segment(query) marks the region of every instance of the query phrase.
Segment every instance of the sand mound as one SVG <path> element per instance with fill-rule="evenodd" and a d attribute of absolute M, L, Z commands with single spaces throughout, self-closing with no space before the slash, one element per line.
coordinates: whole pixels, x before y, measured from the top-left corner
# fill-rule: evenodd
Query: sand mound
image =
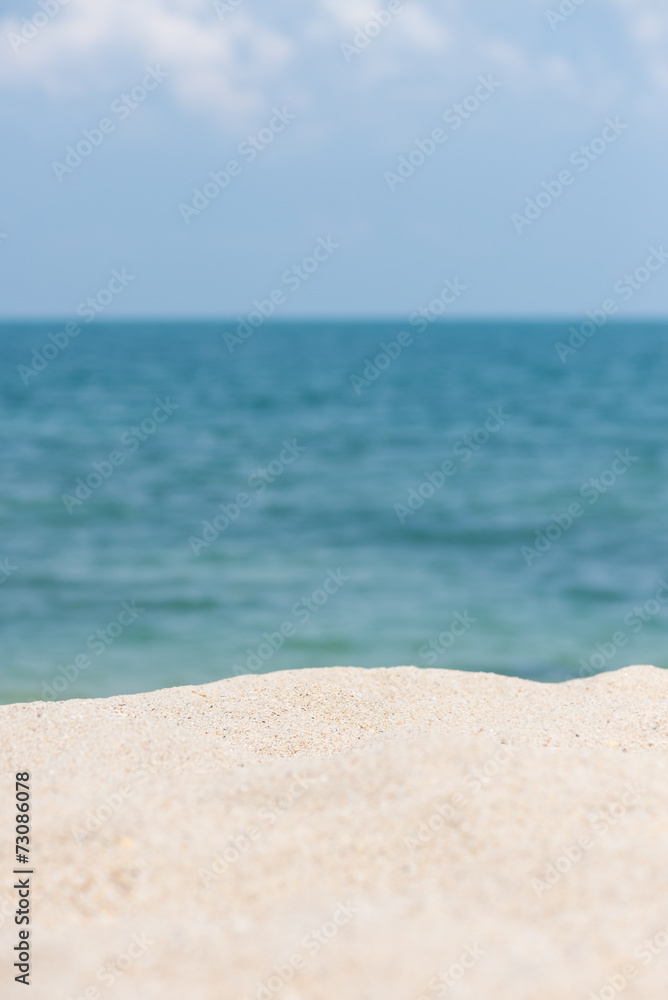
<path fill-rule="evenodd" d="M 147 1000 L 415 1000 L 447 996 L 469 1000 L 570 1000 L 590 997 L 664 1000 L 668 981 L 668 673 L 646 665 L 554 686 L 491 675 L 407 668 L 368 671 L 350 668 L 279 672 L 125 697 L 0 707 L 2 805 L 1 975 L 14 996 L 11 950 L 17 942 L 13 880 L 14 771 L 32 771 L 34 869 L 32 998 Z"/>

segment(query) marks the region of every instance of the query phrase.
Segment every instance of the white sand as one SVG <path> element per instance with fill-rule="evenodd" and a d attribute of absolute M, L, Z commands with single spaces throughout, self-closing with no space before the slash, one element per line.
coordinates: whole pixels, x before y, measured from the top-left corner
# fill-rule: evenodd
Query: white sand
<path fill-rule="evenodd" d="M 668 672 L 644 665 L 557 686 L 488 675 L 411 668 L 290 671 L 124 697 L 0 707 L 2 774 L 0 952 L 2 995 L 45 1000 L 122 1000 L 417 1000 L 442 996 L 468 1000 L 590 1000 L 593 995 L 639 1000 L 664 1000 L 668 995 L 668 794 Z M 32 771 L 34 863 L 33 982 L 29 993 L 12 982 L 13 914 L 13 773 Z"/>

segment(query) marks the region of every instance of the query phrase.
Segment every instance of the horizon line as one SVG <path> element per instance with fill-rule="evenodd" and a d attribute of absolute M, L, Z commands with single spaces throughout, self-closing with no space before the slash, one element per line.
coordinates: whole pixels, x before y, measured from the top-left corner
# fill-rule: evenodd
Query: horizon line
<path fill-rule="evenodd" d="M 439 317 L 432 321 L 431 326 L 454 325 L 460 323 L 485 323 L 558 324 L 582 322 L 584 314 L 572 315 L 533 315 L 491 314 L 469 315 L 462 314 L 447 318 Z M 242 315 L 214 315 L 210 316 L 190 315 L 168 316 L 157 314 L 121 315 L 117 317 L 94 319 L 95 326 L 105 326 L 123 323 L 131 324 L 168 323 L 234 324 L 247 319 Z M 329 315 L 268 317 L 263 320 L 262 326 L 276 326 L 297 323 L 305 324 L 350 323 L 399 323 L 408 322 L 407 315 L 359 314 Z M 28 316 L 0 316 L 0 325 L 76 322 L 71 315 L 44 314 Z M 631 315 L 618 318 L 610 317 L 600 326 L 623 325 L 634 323 L 668 323 L 668 313 L 664 314 Z"/>

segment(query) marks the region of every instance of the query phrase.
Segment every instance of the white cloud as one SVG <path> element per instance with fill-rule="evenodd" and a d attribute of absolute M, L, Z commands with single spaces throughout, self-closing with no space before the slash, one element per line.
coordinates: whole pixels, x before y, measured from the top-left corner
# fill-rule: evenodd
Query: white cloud
<path fill-rule="evenodd" d="M 240 127 L 260 118 L 276 102 L 305 107 L 326 99 L 335 102 L 355 89 L 359 99 L 353 109 L 364 115 L 369 97 L 379 93 L 390 79 L 419 81 L 444 94 L 482 73 L 497 73 L 508 86 L 532 98 L 543 91 L 598 107 L 606 95 L 632 90 L 642 110 L 659 114 L 668 85 L 666 50 L 668 43 L 668 11 L 663 0 L 607 0 L 607 15 L 599 4 L 597 17 L 620 33 L 609 56 L 591 31 L 593 5 L 585 18 L 585 5 L 577 9 L 567 30 L 552 33 L 546 26 L 543 0 L 528 12 L 525 0 L 511 0 L 502 10 L 490 9 L 486 0 L 405 0 L 389 26 L 347 65 L 340 54 L 340 43 L 350 43 L 355 32 L 388 0 L 298 0 L 287 8 L 269 0 L 224 0 L 235 7 L 221 19 L 209 0 L 72 0 L 15 53 L 6 39 L 10 32 L 20 34 L 22 18 L 16 14 L 0 17 L 0 34 L 6 51 L 0 63 L 0 87 L 24 88 L 47 94 L 54 100 L 78 98 L 99 90 L 105 93 L 132 85 L 147 64 L 160 64 L 170 75 L 164 90 L 185 110 L 205 114 L 220 124 Z"/>
<path fill-rule="evenodd" d="M 646 90 L 640 97 L 640 109 L 649 116 L 665 115 L 665 97 L 668 92 L 668 11 L 664 0 L 610 0 L 618 9 L 625 24 L 628 35 L 635 44 L 637 58 L 643 65 L 647 82 Z"/>
<path fill-rule="evenodd" d="M 446 25 L 431 14 L 425 7 L 420 4 L 413 2 L 404 12 L 399 30 L 405 32 L 405 36 L 413 43 L 416 48 L 435 53 L 443 53 L 451 48 L 452 36 Z"/>
<path fill-rule="evenodd" d="M 222 22 L 205 0 L 177 0 L 169 5 L 161 0 L 70 0 L 70 4 L 0 65 L 0 83 L 39 88 L 56 96 L 70 96 L 98 87 L 127 87 L 133 63 L 141 73 L 145 65 L 159 63 L 169 74 L 169 88 L 180 104 L 192 110 L 204 110 L 222 119 L 238 116 L 262 106 L 265 86 L 283 72 L 292 55 L 293 45 L 288 37 L 252 17 L 241 7 Z M 11 15 L 0 21 L 0 33 L 11 50 L 10 32 L 20 35 L 23 22 Z"/>

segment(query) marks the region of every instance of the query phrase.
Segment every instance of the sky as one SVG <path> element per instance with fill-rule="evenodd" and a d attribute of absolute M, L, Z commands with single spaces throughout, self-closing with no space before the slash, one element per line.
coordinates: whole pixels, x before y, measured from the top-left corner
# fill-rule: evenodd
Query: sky
<path fill-rule="evenodd" d="M 109 299 L 102 317 L 244 317 L 259 304 L 274 317 L 404 317 L 439 297 L 447 280 L 463 290 L 446 306 L 444 317 L 583 317 L 613 297 L 620 317 L 664 317 L 668 311 L 668 267 L 646 267 L 667 248 L 665 182 L 668 147 L 668 7 L 663 0 L 399 0 L 377 3 L 360 0 L 214 0 L 4 0 L 0 5 L 0 115 L 4 140 L 0 176 L 0 318 L 68 318 L 90 296 Z"/>

